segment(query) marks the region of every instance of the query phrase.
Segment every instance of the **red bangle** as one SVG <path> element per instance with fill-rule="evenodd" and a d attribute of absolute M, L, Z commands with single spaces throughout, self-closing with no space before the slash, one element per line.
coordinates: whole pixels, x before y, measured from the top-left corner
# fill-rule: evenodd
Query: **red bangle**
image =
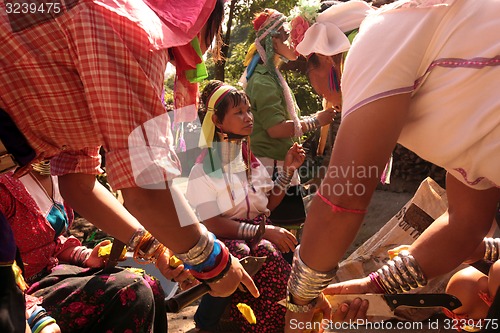
<path fill-rule="evenodd" d="M 193 270 L 190 270 L 191 273 L 196 279 L 201 280 L 206 280 L 211 279 L 217 276 L 223 271 L 227 264 L 230 257 L 229 255 L 229 251 L 225 245 L 220 241 L 216 240 L 219 244 L 221 247 L 221 252 L 219 255 L 220 260 L 218 262 L 215 267 L 210 270 L 211 271 L 203 272 L 197 272 Z"/>
<path fill-rule="evenodd" d="M 383 294 L 387 294 L 388 293 L 385 289 L 382 284 L 379 280 L 380 279 L 379 275 L 375 272 L 373 272 L 369 274 L 369 276 L 371 281 L 375 286 L 378 292 L 379 293 Z"/>
<path fill-rule="evenodd" d="M 367 210 L 351 209 L 346 208 L 336 205 L 331 202 L 326 198 L 318 191 L 316 193 L 321 200 L 329 206 L 330 206 L 333 212 L 336 213 L 347 213 L 362 214 L 366 214 Z"/>

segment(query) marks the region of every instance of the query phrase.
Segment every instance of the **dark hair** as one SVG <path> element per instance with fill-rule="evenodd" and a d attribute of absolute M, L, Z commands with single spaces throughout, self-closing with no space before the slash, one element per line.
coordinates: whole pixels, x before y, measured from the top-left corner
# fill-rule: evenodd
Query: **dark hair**
<path fill-rule="evenodd" d="M 223 45 L 222 35 L 221 37 L 223 18 L 224 20 L 224 0 L 216 0 L 215 6 L 211 14 L 208 19 L 206 24 L 207 28 L 205 34 L 202 38 L 207 46 L 211 45 L 214 38 L 215 38 L 215 45 L 212 49 L 212 56 L 214 60 L 222 60 L 221 49 Z"/>
<path fill-rule="evenodd" d="M 240 90 L 235 90 L 228 93 L 220 102 L 214 112 L 220 122 L 222 122 L 227 112 L 230 107 L 235 107 L 242 103 L 242 102 L 250 106 L 250 103 L 248 97 L 244 91 Z M 208 105 L 208 99 L 216 89 L 225 84 L 221 81 L 217 80 L 211 80 L 205 87 L 201 95 L 201 101 L 206 109 Z M 203 116 L 206 114 L 204 112 Z"/>
<path fill-rule="evenodd" d="M 316 69 L 321 65 L 319 56 L 317 53 L 313 53 L 307 57 L 306 72 L 308 74 L 311 70 Z M 340 53 L 333 56 L 332 57 L 336 66 L 340 66 L 341 70 L 343 67 L 343 55 L 344 54 Z"/>
<path fill-rule="evenodd" d="M 317 54 L 316 53 L 312 53 L 307 59 L 307 64 L 306 69 L 307 67 L 307 74 L 310 70 L 318 68 L 320 65 L 319 58 Z"/>

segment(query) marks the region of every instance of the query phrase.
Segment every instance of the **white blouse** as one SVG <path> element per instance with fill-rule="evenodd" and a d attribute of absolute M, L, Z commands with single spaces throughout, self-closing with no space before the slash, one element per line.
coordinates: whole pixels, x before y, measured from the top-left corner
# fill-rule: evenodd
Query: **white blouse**
<path fill-rule="evenodd" d="M 347 56 L 342 80 L 343 102 L 343 117 L 347 117 L 362 106 L 380 98 L 403 93 L 411 93 L 412 98 L 408 118 L 399 138 L 398 142 L 427 160 L 444 168 L 462 182 L 476 189 L 500 187 L 500 99 L 497 91 L 500 84 L 500 21 L 498 17 L 500 10 L 500 2 L 491 0 L 479 1 L 475 0 L 447 1 L 414 0 L 405 2 L 399 2 L 366 18 Z"/>
<path fill-rule="evenodd" d="M 241 172 L 222 175 L 220 171 L 213 173 L 207 175 L 201 163 L 196 164 L 192 169 L 189 178 L 186 195 L 189 202 L 194 209 L 198 210 L 201 204 L 212 202 L 216 202 L 218 208 L 218 212 L 211 212 L 212 217 L 218 215 L 230 218 L 252 219 L 263 213 L 268 214 L 269 210 L 267 209 L 268 199 L 268 193 L 273 187 L 273 183 L 265 167 L 259 162 L 259 166 L 252 169 L 252 184 L 248 183 L 245 171 Z M 198 211 L 199 215 L 204 219 L 208 218 L 205 213 Z M 230 198 L 234 197 L 234 201 Z"/>

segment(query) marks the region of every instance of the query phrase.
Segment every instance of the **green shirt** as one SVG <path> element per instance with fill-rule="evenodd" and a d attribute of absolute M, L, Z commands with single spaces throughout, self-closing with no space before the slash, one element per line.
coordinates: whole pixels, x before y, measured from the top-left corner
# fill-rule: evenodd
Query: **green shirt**
<path fill-rule="evenodd" d="M 290 118 L 287 111 L 286 104 L 282 88 L 277 80 L 271 74 L 265 66 L 258 64 L 253 74 L 248 81 L 246 92 L 249 97 L 254 118 L 254 126 L 251 138 L 251 151 L 258 157 L 266 157 L 277 160 L 284 160 L 286 153 L 293 144 L 293 138 L 281 138 L 275 139 L 270 137 L 267 132 L 268 129 Z"/>

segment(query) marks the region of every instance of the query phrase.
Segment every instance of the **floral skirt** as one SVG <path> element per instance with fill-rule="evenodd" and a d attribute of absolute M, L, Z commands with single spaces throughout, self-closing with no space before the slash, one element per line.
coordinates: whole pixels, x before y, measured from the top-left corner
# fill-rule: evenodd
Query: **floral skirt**
<path fill-rule="evenodd" d="M 159 281 L 139 269 L 127 269 L 116 267 L 109 272 L 105 273 L 101 270 L 84 268 L 70 265 L 57 265 L 50 274 L 32 284 L 27 293 L 34 296 L 43 298 L 41 304 L 53 318 L 55 318 L 62 332 L 75 333 L 86 332 L 90 333 L 103 332 L 145 333 L 150 332 L 167 332 L 166 314 L 164 302 L 165 295 Z"/>
<path fill-rule="evenodd" d="M 286 292 L 287 282 L 291 272 L 291 268 L 290 264 L 286 262 L 281 253 L 274 244 L 266 240 L 261 240 L 254 251 L 250 249 L 248 242 L 241 240 L 229 240 L 223 239 L 225 243 L 232 255 L 240 259 L 246 256 L 267 256 L 266 261 L 262 267 L 253 277 L 255 283 L 260 292 L 260 298 L 255 298 L 248 292 L 244 292 L 237 290 L 232 296 L 230 312 L 230 320 L 238 323 L 242 332 L 265 333 L 279 333 L 284 331 L 286 308 L 276 302 L 285 298 Z M 257 323 L 253 325 L 249 324 L 236 307 L 237 303 L 244 303 L 250 306 L 253 310 L 257 320 Z M 246 220 L 247 223 L 258 223 L 258 221 L 250 221 Z"/>

